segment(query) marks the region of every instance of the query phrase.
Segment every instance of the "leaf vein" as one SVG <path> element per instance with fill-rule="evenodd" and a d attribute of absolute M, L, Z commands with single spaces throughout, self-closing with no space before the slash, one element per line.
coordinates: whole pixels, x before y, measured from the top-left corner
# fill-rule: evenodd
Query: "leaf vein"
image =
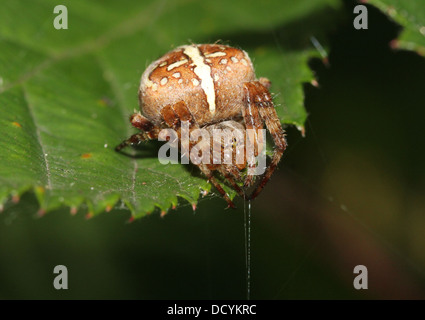
<path fill-rule="evenodd" d="M 28 93 L 24 86 L 22 88 L 23 91 L 23 95 L 27 106 L 28 112 L 29 115 L 34 125 L 36 134 L 37 140 L 40 146 L 45 167 L 46 173 L 47 185 L 47 189 L 52 190 L 51 172 L 47 155 L 41 136 L 38 124 L 36 120 L 34 112 L 33 107 L 29 101 L 28 97 Z"/>
<path fill-rule="evenodd" d="M 100 55 L 96 55 L 95 57 L 98 63 L 100 68 L 104 71 L 106 76 L 105 78 L 110 87 L 112 92 L 117 100 L 117 104 L 119 108 L 122 118 L 126 120 L 128 119 L 127 111 L 124 106 L 124 98 L 121 91 L 119 89 L 119 85 L 115 75 L 111 68 L 109 68 L 106 62 Z M 138 164 L 135 158 L 132 156 L 133 168 L 131 178 L 132 183 L 130 191 L 131 191 L 133 204 L 137 203 L 136 202 L 136 193 L 135 189 L 136 185 L 136 179 L 138 168 Z M 126 126 L 127 136 L 130 136 L 131 132 L 128 125 Z"/>

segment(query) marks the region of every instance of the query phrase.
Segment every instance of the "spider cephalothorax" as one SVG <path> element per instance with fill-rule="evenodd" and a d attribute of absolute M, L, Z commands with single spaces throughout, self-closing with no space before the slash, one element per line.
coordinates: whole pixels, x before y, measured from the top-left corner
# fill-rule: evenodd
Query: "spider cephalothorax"
<path fill-rule="evenodd" d="M 126 146 L 150 139 L 157 139 L 161 129 L 170 128 L 175 130 L 180 139 L 182 123 L 188 122 L 190 131 L 202 128 L 212 132 L 216 129 L 224 128 L 231 131 L 240 131 L 244 137 L 247 131 L 263 129 L 264 123 L 273 138 L 275 146 L 271 162 L 252 194 L 247 196 L 235 181 L 244 181 L 245 189 L 253 184 L 254 176 L 248 173 L 243 179 L 240 172 L 246 168 L 256 166 L 252 159 L 245 155 L 243 163 L 217 164 L 213 162 L 196 164 L 222 195 L 231 207 L 235 206 L 213 175 L 213 171 L 218 171 L 244 199 L 253 199 L 260 193 L 274 171 L 286 147 L 285 135 L 273 104 L 269 91 L 270 81 L 265 78 L 257 79 L 250 59 L 245 51 L 220 44 L 194 44 L 179 47 L 150 64 L 142 76 L 139 91 L 140 112 L 133 114 L 130 119 L 132 125 L 141 131 L 123 142 L 115 149 L 120 150 Z M 258 147 L 257 135 L 255 133 L 253 143 Z M 189 149 L 193 148 L 196 143 L 189 143 Z M 212 144 L 217 143 L 212 135 Z M 256 148 L 255 155 L 259 154 Z"/>

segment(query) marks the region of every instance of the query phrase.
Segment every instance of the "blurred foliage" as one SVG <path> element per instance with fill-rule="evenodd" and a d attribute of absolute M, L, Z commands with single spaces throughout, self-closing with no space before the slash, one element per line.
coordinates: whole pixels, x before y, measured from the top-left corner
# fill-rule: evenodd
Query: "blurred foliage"
<path fill-rule="evenodd" d="M 422 55 L 425 55 L 425 2 L 423 1 L 385 0 L 370 0 L 369 2 L 382 10 L 398 23 L 403 26 L 402 34 L 398 37 L 396 46 L 410 50 L 415 50 Z"/>

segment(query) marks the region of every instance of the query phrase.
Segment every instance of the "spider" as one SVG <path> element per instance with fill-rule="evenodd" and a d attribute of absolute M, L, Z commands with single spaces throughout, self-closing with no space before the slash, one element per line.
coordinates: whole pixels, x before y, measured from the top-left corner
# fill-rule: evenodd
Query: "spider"
<path fill-rule="evenodd" d="M 244 191 L 237 183 L 244 181 L 244 189 L 253 185 L 255 177 L 249 173 L 242 177 L 241 173 L 245 168 L 254 166 L 253 160 L 245 156 L 243 164 L 224 164 L 204 163 L 196 164 L 227 202 L 229 206 L 235 208 L 232 201 L 212 173 L 216 170 L 228 181 L 238 194 L 246 200 L 254 199 L 262 190 L 277 167 L 287 145 L 284 132 L 274 107 L 269 90 L 271 83 L 267 78 L 256 78 L 252 62 L 245 51 L 222 44 L 192 44 L 178 47 L 150 64 L 142 75 L 139 90 L 140 111 L 131 115 L 130 123 L 141 131 L 133 135 L 116 147 L 117 152 L 127 146 L 137 144 L 142 141 L 157 139 L 162 129 L 173 128 L 181 139 L 182 122 L 188 122 L 190 131 L 201 128 L 209 130 L 216 128 L 227 128 L 231 131 L 238 130 L 246 136 L 247 129 L 262 130 L 264 123 L 270 133 L 275 145 L 271 162 L 267 167 L 258 184 L 250 195 L 246 195 Z M 194 148 L 194 143 L 190 143 L 189 149 Z M 258 146 L 258 141 L 253 142 Z"/>

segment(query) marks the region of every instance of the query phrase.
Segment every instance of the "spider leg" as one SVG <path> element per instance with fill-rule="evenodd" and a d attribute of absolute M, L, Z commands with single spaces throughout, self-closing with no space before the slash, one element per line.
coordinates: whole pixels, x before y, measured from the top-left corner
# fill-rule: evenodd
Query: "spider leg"
<path fill-rule="evenodd" d="M 181 121 L 177 115 L 174 111 L 171 105 L 166 105 L 168 106 L 163 107 L 160 112 L 167 126 L 175 130 L 176 130 L 179 135 L 179 139 L 180 137 Z"/>
<path fill-rule="evenodd" d="M 248 199 L 254 199 L 262 190 L 267 183 L 277 166 L 287 145 L 285 138 L 285 134 L 275 109 L 269 92 L 265 86 L 259 81 L 252 81 L 244 84 L 246 92 L 245 97 L 245 104 L 249 110 L 254 110 L 253 109 L 257 110 L 261 118 L 265 123 L 274 141 L 275 147 L 270 165 L 267 168 L 260 182 Z"/>
<path fill-rule="evenodd" d="M 213 165 L 207 167 L 211 170 L 217 170 L 230 184 L 233 188 L 241 197 L 245 199 L 245 191 L 238 185 L 236 181 L 242 181 L 240 171 L 246 167 L 246 163 L 244 151 L 245 149 L 245 137 L 244 132 L 240 131 L 243 126 L 239 129 L 232 124 L 224 122 L 224 123 L 217 124 L 207 127 L 211 135 L 211 162 Z M 216 136 L 214 131 L 218 129 L 227 131 L 224 135 Z M 218 148 L 220 150 L 219 154 L 215 154 Z M 218 164 L 214 164 L 217 160 L 221 160 Z M 229 150 L 231 153 L 229 156 Z"/>
<path fill-rule="evenodd" d="M 195 127 L 198 128 L 200 127 L 195 122 L 185 102 L 181 101 L 173 105 L 173 109 L 181 121 L 189 121 L 190 125 Z"/>
<path fill-rule="evenodd" d="M 174 105 L 168 105 L 162 108 L 160 112 L 165 122 L 169 127 L 173 129 L 178 133 L 179 139 L 181 138 L 181 121 L 189 121 L 189 130 L 194 129 L 200 127 L 195 122 L 189 110 L 184 102 L 180 102 Z"/>
<path fill-rule="evenodd" d="M 238 167 L 232 164 L 233 165 L 226 165 L 226 164 L 222 166 L 224 166 L 224 170 L 230 174 L 236 181 L 241 181 L 242 179 Z"/>
<path fill-rule="evenodd" d="M 151 123 L 150 121 L 139 113 L 135 113 L 130 117 L 130 121 L 132 125 L 141 131 L 141 132 L 134 134 L 129 138 L 125 140 L 116 147 L 114 150 L 119 151 L 128 146 L 131 145 L 137 144 L 143 141 L 157 139 L 159 132 L 160 128 Z"/>
<path fill-rule="evenodd" d="M 138 133 L 131 136 L 131 137 L 123 141 L 117 146 L 115 147 L 115 151 L 119 152 L 120 151 L 126 147 L 130 145 L 134 145 L 146 140 L 146 138 L 144 134 L 142 133 Z"/>
<path fill-rule="evenodd" d="M 239 171 L 235 170 L 230 166 L 232 165 L 224 165 L 216 167 L 218 168 L 215 169 L 230 183 L 233 188 L 238 194 L 240 196 L 245 199 L 245 194 L 244 192 L 235 181 L 235 179 L 238 180 L 238 176 L 240 179 Z"/>
<path fill-rule="evenodd" d="M 254 152 L 249 158 L 246 154 L 248 168 L 255 168 L 255 160 L 254 156 L 258 156 L 258 143 L 259 139 L 258 130 L 263 128 L 263 122 L 260 116 L 259 111 L 255 104 L 251 103 L 252 97 L 248 96 L 250 95 L 249 87 L 245 86 L 246 94 L 246 100 L 244 104 L 244 108 L 242 112 L 244 118 L 248 143 L 249 143 L 253 146 Z M 244 183 L 244 187 L 247 188 L 251 186 L 254 182 L 255 176 L 251 174 L 247 174 Z"/>
<path fill-rule="evenodd" d="M 182 145 L 182 138 L 181 121 L 189 121 L 189 131 L 200 127 L 194 121 L 192 116 L 185 103 L 184 102 L 180 102 L 174 105 L 168 105 L 162 108 L 160 112 L 167 126 L 175 130 L 178 136 L 180 142 Z M 181 144 L 181 152 L 184 152 L 181 156 L 185 156 L 190 160 L 189 154 L 185 154 L 185 151 L 190 151 L 192 144 L 189 140 L 189 145 L 184 148 Z"/>
<path fill-rule="evenodd" d="M 231 208 L 235 208 L 235 206 L 232 201 L 229 197 L 228 195 L 215 178 L 212 174 L 212 170 L 208 169 L 207 165 L 203 164 L 199 164 L 198 166 L 203 173 L 214 186 L 223 197 Z"/>
<path fill-rule="evenodd" d="M 170 105 L 165 106 L 161 111 L 164 120 L 168 126 L 174 129 L 178 134 L 180 140 L 181 138 L 181 121 L 189 121 L 190 126 L 189 131 L 200 127 L 198 125 L 194 120 L 189 110 L 184 102 L 180 102 L 172 106 Z M 201 171 L 214 186 L 223 197 L 231 208 L 236 208 L 232 201 L 216 179 L 207 165 L 200 163 L 202 164 L 197 165 Z M 189 151 L 194 144 L 191 140 L 189 143 Z"/>

